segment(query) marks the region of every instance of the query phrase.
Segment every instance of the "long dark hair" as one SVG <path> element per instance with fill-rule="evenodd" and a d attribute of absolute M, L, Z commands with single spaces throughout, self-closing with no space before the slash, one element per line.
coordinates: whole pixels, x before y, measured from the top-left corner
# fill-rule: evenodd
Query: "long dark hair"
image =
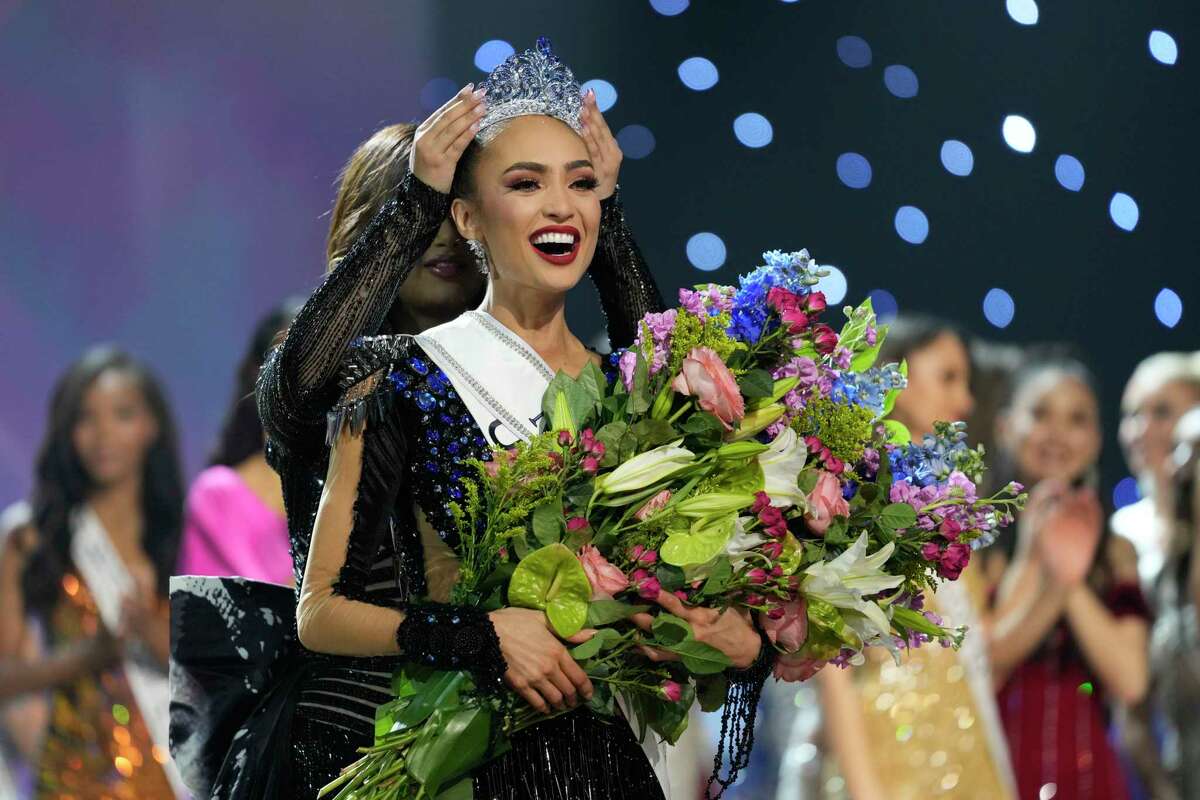
<path fill-rule="evenodd" d="M 955 336 L 966 345 L 966 338 L 962 331 L 951 322 L 930 315 L 905 313 L 898 316 L 890 324 L 878 358 L 880 364 L 900 362 L 925 347 L 944 334 Z"/>
<path fill-rule="evenodd" d="M 288 299 L 272 310 L 258 322 L 238 368 L 233 399 L 224 419 L 218 438 L 217 444 L 209 458 L 209 465 L 235 466 L 261 451 L 265 443 L 265 436 L 255 400 L 255 384 L 267 353 L 276 343 L 276 337 L 290 325 L 303 303 L 302 299 Z"/>
<path fill-rule="evenodd" d="M 29 558 L 22 579 L 25 602 L 31 611 L 47 613 L 58 600 L 62 578 L 70 567 L 71 513 L 82 506 L 95 488 L 74 447 L 73 436 L 86 392 L 102 374 L 114 370 L 133 377 L 158 425 L 158 435 L 147 451 L 143 468 L 142 491 L 143 535 L 141 545 L 156 571 L 159 592 L 166 594 L 168 581 L 175 563 L 182 525 L 183 489 L 175 427 L 162 386 L 149 369 L 126 353 L 111 347 L 99 347 L 89 350 L 66 371 L 53 390 L 45 435 L 37 459 L 33 498 L 33 524 L 38 534 L 37 544 Z"/>
<path fill-rule="evenodd" d="M 1096 400 L 1098 407 L 1100 400 L 1099 386 L 1094 373 L 1081 358 L 1076 355 L 1074 348 L 1066 345 L 1048 345 L 1027 349 L 1025 363 L 1013 373 L 1004 404 L 1005 412 L 1010 411 L 1017 399 L 1031 384 L 1049 374 L 1055 374 L 1076 380 L 1083 384 Z M 1099 485 L 1099 471 L 1094 464 L 1092 469 L 1073 478 L 1073 488 L 1091 485 L 1096 492 L 1103 510 L 1101 535 L 1089 574 L 1089 582 L 1097 589 L 1112 578 L 1106 554 L 1112 533 L 1108 521 L 1114 511 L 1110 494 Z M 997 455 L 994 467 L 997 473 L 1009 479 L 1018 479 L 1015 454 L 1001 448 Z M 1016 525 L 1008 527 L 997 542 L 1011 561 L 1016 551 Z"/>

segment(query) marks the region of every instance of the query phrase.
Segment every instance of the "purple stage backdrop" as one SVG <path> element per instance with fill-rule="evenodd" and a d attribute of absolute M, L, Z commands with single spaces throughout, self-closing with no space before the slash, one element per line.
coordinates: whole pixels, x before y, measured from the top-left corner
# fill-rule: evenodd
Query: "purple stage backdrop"
<path fill-rule="evenodd" d="M 59 372 L 89 344 L 112 341 L 152 363 L 168 385 L 181 432 L 189 475 L 201 465 L 232 392 L 233 372 L 256 318 L 286 295 L 309 291 L 323 272 L 323 242 L 337 171 L 353 148 L 381 124 L 422 117 L 419 94 L 430 75 L 431 4 L 363 1 L 331 5 L 260 0 L 249 3 L 146 3 L 0 2 L 0 315 L 6 328 L 1 343 L 0 502 L 23 497 L 30 487 L 32 459 L 42 432 L 48 393 Z"/>

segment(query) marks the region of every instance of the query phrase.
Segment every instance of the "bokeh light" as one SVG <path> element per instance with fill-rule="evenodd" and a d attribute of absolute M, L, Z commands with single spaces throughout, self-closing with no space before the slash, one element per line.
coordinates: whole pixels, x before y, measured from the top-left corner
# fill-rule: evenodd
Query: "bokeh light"
<path fill-rule="evenodd" d="M 946 140 L 942 145 L 940 153 L 941 163 L 948 172 L 957 176 L 967 176 L 971 174 L 974 164 L 973 154 L 969 146 L 958 140 Z"/>
<path fill-rule="evenodd" d="M 1006 0 L 1006 9 L 1009 15 L 1012 19 L 1020 24 L 1029 26 L 1037 24 L 1039 17 L 1039 9 L 1035 0 Z"/>
<path fill-rule="evenodd" d="M 983 311 L 985 318 L 991 325 L 1002 329 L 1007 327 L 1012 321 L 1015 315 L 1015 303 L 1011 295 L 1002 288 L 992 288 L 987 293 L 983 301 Z"/>
<path fill-rule="evenodd" d="M 841 37 L 837 40 L 836 51 L 839 59 L 847 66 L 854 68 L 864 68 L 870 65 L 872 60 L 872 52 L 869 44 L 860 37 L 851 35 Z"/>
<path fill-rule="evenodd" d="M 1165 65 L 1175 65 L 1178 55 L 1178 49 L 1175 39 L 1169 34 L 1160 30 L 1153 30 L 1149 37 L 1149 50 L 1154 59 Z"/>
<path fill-rule="evenodd" d="M 905 205 L 898 208 L 894 220 L 895 228 L 900 238 L 911 244 L 921 244 L 926 240 L 929 230 L 929 224 L 926 215 L 918 207 Z"/>
<path fill-rule="evenodd" d="M 633 159 L 641 159 L 647 157 L 654 151 L 656 144 L 655 137 L 648 127 L 638 124 L 630 124 L 617 131 L 616 138 L 624 156 Z"/>
<path fill-rule="evenodd" d="M 749 148 L 761 148 L 769 144 L 773 139 L 773 129 L 770 122 L 760 114 L 751 112 L 739 115 L 734 121 L 733 128 L 738 141 Z"/>
<path fill-rule="evenodd" d="M 1057 159 L 1055 165 L 1055 177 L 1059 184 L 1066 189 L 1077 192 L 1081 189 L 1085 181 L 1085 169 L 1078 159 L 1068 154 L 1062 154 Z"/>
<path fill-rule="evenodd" d="M 1136 479 L 1130 476 L 1126 476 L 1116 483 L 1113 489 L 1112 498 L 1114 507 L 1118 509 L 1134 503 L 1141 499 L 1139 488 Z"/>
<path fill-rule="evenodd" d="M 595 92 L 596 100 L 598 109 L 602 112 L 607 112 L 617 102 L 618 94 L 614 86 L 609 82 L 602 79 L 593 79 L 586 82 L 581 85 L 581 90 L 585 92 L 590 89 Z"/>
<path fill-rule="evenodd" d="M 1138 205 L 1132 197 L 1122 192 L 1116 192 L 1110 201 L 1109 208 L 1110 217 L 1116 226 L 1126 231 L 1132 232 L 1137 226 L 1140 216 Z"/>
<path fill-rule="evenodd" d="M 488 41 L 482 44 L 477 50 L 474 57 L 474 64 L 479 70 L 489 73 L 515 52 L 513 46 L 506 41 L 497 39 Z"/>
<path fill-rule="evenodd" d="M 1020 153 L 1031 153 L 1036 144 L 1036 132 L 1031 122 L 1024 117 L 1017 115 L 1009 115 L 1004 119 L 1002 130 L 1003 138 L 1010 147 Z"/>
<path fill-rule="evenodd" d="M 1183 309 L 1182 299 L 1175 291 L 1169 288 L 1163 288 L 1155 298 L 1154 307 L 1155 314 L 1160 323 L 1169 328 L 1174 328 L 1181 320 Z"/>
<path fill-rule="evenodd" d="M 871 290 L 868 295 L 872 302 L 872 306 L 880 323 L 887 323 L 895 319 L 899 312 L 898 302 L 890 291 L 881 288 Z"/>
<path fill-rule="evenodd" d="M 848 288 L 847 280 L 843 272 L 835 266 L 829 265 L 821 265 L 820 269 L 829 273 L 820 278 L 814 289 L 824 293 L 827 303 L 836 304 L 841 302 L 845 299 Z"/>
<path fill-rule="evenodd" d="M 654 11 L 664 16 L 675 16 L 684 12 L 690 5 L 689 0 L 650 0 L 650 4 Z"/>
<path fill-rule="evenodd" d="M 680 79 L 686 87 L 695 91 L 703 91 L 711 88 L 717 84 L 719 79 L 719 74 L 714 62 L 702 57 L 696 56 L 686 59 L 680 63 L 677 71 Z"/>
<path fill-rule="evenodd" d="M 725 244 L 719 236 L 710 232 L 700 232 L 689 238 L 686 247 L 686 252 L 689 262 L 696 268 L 703 271 L 712 271 L 721 267 L 725 262 L 727 253 Z"/>
<path fill-rule="evenodd" d="M 845 186 L 855 189 L 861 189 L 869 186 L 872 179 L 872 169 L 868 160 L 860 154 L 852 152 L 840 154 L 836 163 L 836 171 L 838 178 Z"/>
<path fill-rule="evenodd" d="M 902 65 L 890 65 L 884 69 L 884 82 L 886 87 L 891 94 L 899 98 L 906 99 L 914 97 L 918 94 L 919 82 L 915 73 L 909 67 Z"/>

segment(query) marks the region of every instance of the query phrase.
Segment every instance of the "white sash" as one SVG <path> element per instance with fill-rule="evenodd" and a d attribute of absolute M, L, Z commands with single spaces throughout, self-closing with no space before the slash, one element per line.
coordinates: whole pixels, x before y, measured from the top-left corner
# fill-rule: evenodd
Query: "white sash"
<path fill-rule="evenodd" d="M 526 441 L 542 429 L 542 397 L 555 374 L 531 346 L 488 314 L 481 311 L 468 311 L 452 321 L 426 331 L 414 337 L 429 358 L 437 364 L 452 382 L 470 413 L 491 444 L 508 446 L 519 440 Z M 667 799 L 671 800 L 667 763 L 668 746 L 651 733 L 641 745 L 653 767 Z M 636 733 L 639 726 L 622 703 L 622 708 Z"/>
<path fill-rule="evenodd" d="M 84 506 L 73 515 L 71 553 L 73 562 L 94 600 L 102 622 L 109 631 L 117 631 L 120 624 L 122 598 L 138 591 L 135 582 L 118 554 L 100 520 L 90 508 Z M 123 669 L 136 705 L 146 725 L 153 742 L 163 753 L 169 753 L 169 694 L 167 673 L 127 657 L 123 660 Z M 169 755 L 162 767 L 176 798 L 186 798 L 190 795 Z"/>

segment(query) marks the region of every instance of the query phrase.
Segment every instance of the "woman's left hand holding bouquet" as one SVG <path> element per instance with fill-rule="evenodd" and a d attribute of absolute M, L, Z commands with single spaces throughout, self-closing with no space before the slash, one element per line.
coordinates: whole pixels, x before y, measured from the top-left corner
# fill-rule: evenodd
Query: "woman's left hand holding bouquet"
<path fill-rule="evenodd" d="M 737 669 L 745 669 L 756 662 L 761 652 L 762 640 L 752 623 L 748 611 L 741 609 L 729 609 L 725 611 L 704 607 L 687 607 L 673 594 L 661 590 L 655 600 L 664 610 L 686 621 L 692 628 L 696 640 L 709 645 L 723 652 Z M 679 660 L 678 655 L 659 649 L 642 646 L 641 651 L 654 662 Z M 631 620 L 643 630 L 649 632 L 655 617 L 648 612 L 632 615 Z"/>

